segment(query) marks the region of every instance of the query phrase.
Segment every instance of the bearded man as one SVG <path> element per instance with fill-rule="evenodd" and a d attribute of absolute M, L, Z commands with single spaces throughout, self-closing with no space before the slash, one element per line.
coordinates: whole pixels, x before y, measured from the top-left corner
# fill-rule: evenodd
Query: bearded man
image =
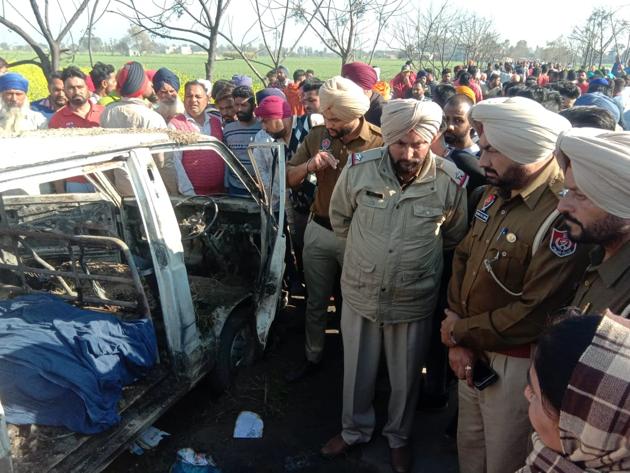
<path fill-rule="evenodd" d="M 178 95 L 180 84 L 179 77 L 167 68 L 158 69 L 153 78 L 153 87 L 158 99 L 156 110 L 164 119 L 168 123 L 175 115 L 184 113 L 185 108 Z"/>
<path fill-rule="evenodd" d="M 341 171 L 348 161 L 348 153 L 359 152 L 382 146 L 381 130 L 367 121 L 364 116 L 370 105 L 369 99 L 361 88 L 350 80 L 336 75 L 324 83 L 319 90 L 320 110 L 324 118 L 324 125 L 312 128 L 287 165 L 287 183 L 290 188 L 299 187 L 312 172 L 317 176 L 317 189 L 311 209 L 311 215 L 305 231 L 303 256 L 305 280 L 308 293 L 305 316 L 305 359 L 298 367 L 287 374 L 287 380 L 291 382 L 299 380 L 315 372 L 320 367 L 324 349 L 327 308 L 343 258 L 345 242 L 334 234 L 328 214 L 331 195 Z"/>
<path fill-rule="evenodd" d="M 563 184 L 563 174 L 554 158 L 557 136 L 571 127 L 567 120 L 530 99 L 514 97 L 489 99 L 473 106 L 469 114 L 479 134 L 480 162 L 489 184 L 475 212 L 471 229 L 455 250 L 448 296 L 449 308 L 441 327 L 442 342 L 449 347 L 449 362 L 459 381 L 458 453 L 461 473 L 503 473 L 516 470 L 525 462 L 531 426 L 527 414 L 528 404 L 522 394 L 527 382 L 526 377 L 530 364 L 531 345 L 542 332 L 550 314 L 567 304 L 573 296 L 576 274 L 582 274 L 587 264 L 587 247 L 568 240 L 564 218 L 555 211 Z"/>
<path fill-rule="evenodd" d="M 9 133 L 15 133 L 32 130 L 46 128 L 47 126 L 47 119 L 43 114 L 34 111 L 30 109 L 27 95 L 29 82 L 24 77 L 17 73 L 10 72 L 0 76 L 0 90 L 2 105 L 0 108 L 0 130 Z"/>
<path fill-rule="evenodd" d="M 429 149 L 442 121 L 442 111 L 436 103 L 406 99 L 388 101 L 383 107 L 382 130 L 385 147 L 362 152 L 360 159 L 352 159 L 337 181 L 330 203 L 330 220 L 336 235 L 347 241 L 341 283 L 343 298 L 341 323 L 344 351 L 344 366 L 342 431 L 322 448 L 321 453 L 327 457 L 339 456 L 352 445 L 370 442 L 375 426 L 373 401 L 380 356 L 384 352 L 391 388 L 387 421 L 382 432 L 389 442 L 392 468 L 397 473 L 409 472 L 411 464 L 411 451 L 408 446 L 420 382 L 419 374 L 429 343 L 432 318 L 437 301 L 443 265 L 443 250 L 454 248 L 465 235 L 467 228 L 467 201 L 461 173 L 454 164 L 435 156 Z"/>
<path fill-rule="evenodd" d="M 100 118 L 105 106 L 93 103 L 90 99 L 90 93 L 86 81 L 87 76 L 76 66 L 68 66 L 62 73 L 65 93 L 68 98 L 68 104 L 55 113 L 50 120 L 49 128 L 92 128 L 100 126 Z M 59 181 L 55 184 L 58 192 L 93 192 L 93 186 L 82 176 L 74 176 L 67 179 L 64 183 Z"/>
<path fill-rule="evenodd" d="M 607 310 L 630 318 L 630 195 L 628 184 L 630 177 L 630 132 L 611 132 L 590 128 L 579 128 L 564 133 L 559 137 L 557 158 L 565 173 L 565 190 L 558 204 L 558 209 L 565 217 L 570 239 L 575 242 L 597 244 L 590 255 L 590 264 L 584 275 L 571 305 L 579 307 L 584 314 L 603 313 Z"/>

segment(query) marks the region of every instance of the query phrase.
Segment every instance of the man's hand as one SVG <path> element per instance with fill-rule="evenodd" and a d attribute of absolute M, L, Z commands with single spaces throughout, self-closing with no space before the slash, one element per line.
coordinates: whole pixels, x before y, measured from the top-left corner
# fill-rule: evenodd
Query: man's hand
<path fill-rule="evenodd" d="M 476 358 L 474 353 L 472 350 L 462 347 L 457 346 L 449 349 L 448 356 L 449 360 L 449 364 L 458 379 L 465 380 L 469 387 L 473 388 L 473 381 L 472 372 L 474 364 Z"/>
<path fill-rule="evenodd" d="M 337 169 L 339 161 L 328 152 L 322 150 L 302 164 L 295 166 L 287 165 L 286 172 L 287 185 L 292 188 L 299 186 L 304 180 L 309 173 L 320 171 L 327 168 Z"/>
<path fill-rule="evenodd" d="M 462 318 L 458 314 L 449 309 L 445 309 L 445 313 L 446 317 L 442 322 L 441 327 L 441 339 L 443 344 L 450 348 L 456 345 L 453 340 L 451 335 L 454 328 L 455 323 Z"/>
<path fill-rule="evenodd" d="M 336 170 L 339 161 L 327 151 L 319 151 L 316 155 L 312 157 L 308 166 L 308 172 L 315 172 L 320 171 L 329 167 Z"/>

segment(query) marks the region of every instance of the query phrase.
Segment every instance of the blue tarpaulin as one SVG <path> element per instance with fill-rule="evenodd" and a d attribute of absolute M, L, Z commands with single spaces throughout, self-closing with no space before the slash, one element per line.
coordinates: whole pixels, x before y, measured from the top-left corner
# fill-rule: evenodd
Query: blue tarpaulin
<path fill-rule="evenodd" d="M 44 294 L 23 296 L 0 302 L 0 395 L 8 422 L 16 424 L 36 424 L 66 427 L 72 431 L 89 434 L 101 432 L 118 423 L 120 418 L 116 409 L 122 394 L 122 387 L 144 376 L 157 360 L 157 347 L 153 325 L 148 319 L 124 322 L 111 315 L 78 308 L 55 296 Z"/>

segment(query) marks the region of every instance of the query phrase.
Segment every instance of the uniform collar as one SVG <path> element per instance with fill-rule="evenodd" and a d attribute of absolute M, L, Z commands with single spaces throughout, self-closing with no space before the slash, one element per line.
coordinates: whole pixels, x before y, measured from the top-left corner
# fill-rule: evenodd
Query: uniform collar
<path fill-rule="evenodd" d="M 591 269 L 597 271 L 607 288 L 611 288 L 628 269 L 630 265 L 630 242 L 628 240 L 614 256 L 603 262 L 604 253 L 604 249 L 599 246 L 592 250 L 589 255 L 591 262 Z"/>
<path fill-rule="evenodd" d="M 372 137 L 371 128 L 369 122 L 363 117 L 360 118 L 361 123 L 361 127 L 357 138 L 351 142 L 346 144 L 349 144 L 357 140 L 357 139 L 361 139 L 362 141 L 367 143 L 371 138 Z"/>
<path fill-rule="evenodd" d="M 556 160 L 552 158 L 547 165 L 543 168 L 532 182 L 522 190 L 518 194 L 530 210 L 534 209 L 547 189 L 550 188 L 555 195 L 562 190 L 563 182 L 562 173 Z"/>
<path fill-rule="evenodd" d="M 351 141 L 346 143 L 340 138 L 336 137 L 332 137 L 329 133 L 327 129 L 325 129 L 325 134 L 331 141 L 335 141 L 346 147 L 348 147 L 360 140 L 363 143 L 368 143 L 372 136 L 370 123 L 366 121 L 364 117 L 360 117 L 360 127 L 358 135 Z"/>
<path fill-rule="evenodd" d="M 418 175 L 412 182 L 405 187 L 407 188 L 411 186 L 411 185 L 435 181 L 436 175 L 436 161 L 432 152 L 430 151 L 423 164 Z M 397 177 L 388 150 L 388 146 L 383 146 L 383 153 L 379 167 L 383 172 L 387 174 L 400 186 L 400 182 Z"/>

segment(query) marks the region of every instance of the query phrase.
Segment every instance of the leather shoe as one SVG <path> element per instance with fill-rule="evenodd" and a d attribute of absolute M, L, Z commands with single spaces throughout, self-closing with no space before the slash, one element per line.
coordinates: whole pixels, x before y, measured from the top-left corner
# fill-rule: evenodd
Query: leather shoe
<path fill-rule="evenodd" d="M 390 448 L 390 454 L 391 464 L 392 468 L 395 473 L 407 473 L 410 471 L 411 461 L 411 452 L 409 446 L 405 446 L 401 447 L 395 448 Z"/>
<path fill-rule="evenodd" d="M 321 367 L 321 363 L 317 363 L 306 360 L 304 363 L 297 368 L 289 372 L 285 376 L 285 380 L 290 383 L 296 382 L 301 380 L 317 372 Z"/>
<path fill-rule="evenodd" d="M 320 452 L 323 457 L 330 459 L 337 457 L 345 453 L 350 447 L 350 445 L 346 443 L 341 434 L 338 434 L 332 438 L 321 448 Z"/>

